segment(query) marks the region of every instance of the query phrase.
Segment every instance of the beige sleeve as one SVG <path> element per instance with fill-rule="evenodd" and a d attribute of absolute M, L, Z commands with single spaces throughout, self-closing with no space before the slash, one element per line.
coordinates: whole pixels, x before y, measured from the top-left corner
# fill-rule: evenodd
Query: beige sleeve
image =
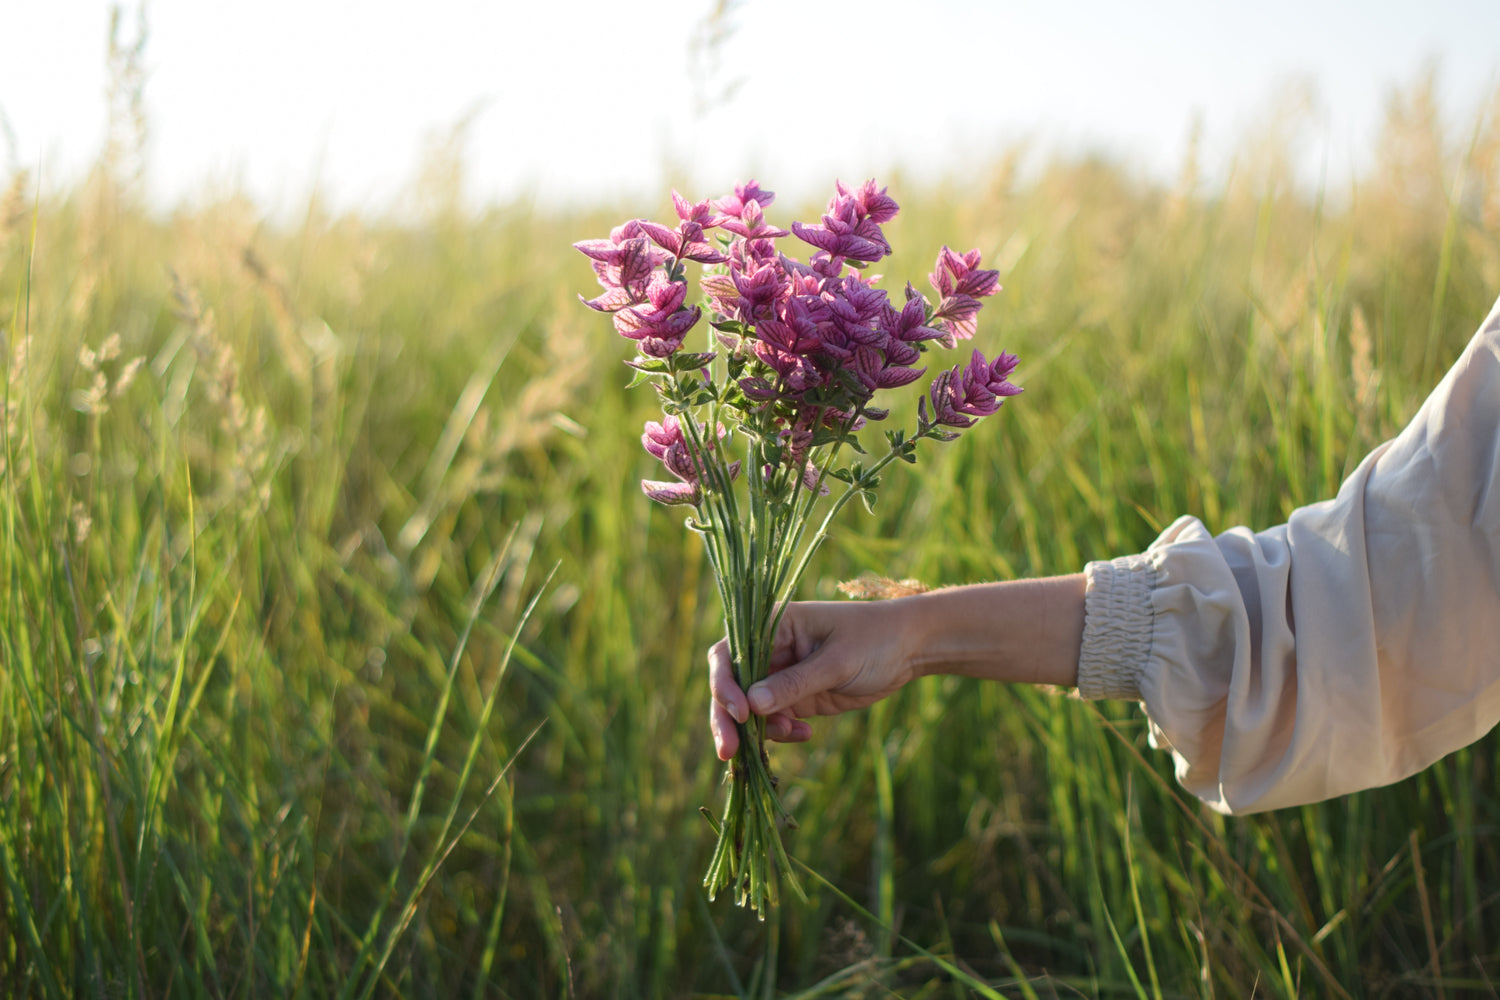
<path fill-rule="evenodd" d="M 1215 537 L 1192 517 L 1176 521 L 1144 554 L 1088 565 L 1085 633 L 1078 673 L 1082 696 L 1136 698 L 1145 702 L 1154 745 L 1172 750 L 1181 784 L 1220 812 L 1244 813 L 1310 802 L 1400 780 L 1487 733 L 1500 719 L 1500 306 L 1498 302 L 1478 334 L 1401 435 L 1369 454 L 1332 499 L 1294 511 L 1287 524 L 1257 533 L 1239 527 Z"/>

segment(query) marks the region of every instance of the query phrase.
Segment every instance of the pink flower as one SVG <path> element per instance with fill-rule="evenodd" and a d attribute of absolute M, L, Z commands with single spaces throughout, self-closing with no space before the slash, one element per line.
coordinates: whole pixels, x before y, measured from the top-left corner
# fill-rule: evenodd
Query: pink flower
<path fill-rule="evenodd" d="M 753 201 L 761 208 L 771 205 L 775 198 L 775 192 L 761 190 L 758 181 L 752 180 L 736 185 L 733 193 L 716 200 L 711 204 L 726 216 L 741 217 L 746 206 Z"/>
<path fill-rule="evenodd" d="M 695 221 L 687 220 L 682 222 L 676 231 L 656 223 L 642 220 L 640 224 L 642 231 L 656 244 L 666 250 L 675 258 L 707 264 L 715 264 L 727 261 L 728 257 L 708 243 L 705 237 L 704 226 Z"/>
<path fill-rule="evenodd" d="M 675 211 L 682 222 L 694 222 L 699 224 L 705 229 L 711 228 L 716 225 L 714 208 L 714 204 L 710 199 L 695 203 L 690 202 L 674 189 L 671 193 Z"/>
<path fill-rule="evenodd" d="M 680 423 L 677 417 L 668 414 L 662 422 L 647 421 L 644 426 L 644 431 L 641 440 L 646 451 L 657 459 L 664 460 L 666 452 L 669 448 L 684 441 Z"/>
<path fill-rule="evenodd" d="M 651 246 L 649 240 L 642 235 L 638 219 L 614 230 L 609 240 L 588 240 L 575 243 L 574 247 L 592 259 L 596 276 L 605 293 L 592 300 L 582 299 L 586 305 L 600 311 L 613 312 L 644 300 L 651 275 L 656 266 L 667 259 L 667 254 Z"/>
<path fill-rule="evenodd" d="M 977 315 L 982 305 L 977 298 L 964 294 L 954 294 L 943 298 L 931 319 L 934 324 L 941 323 L 945 332 L 941 340 L 944 346 L 952 347 L 957 340 L 972 339 L 977 329 Z"/>
<path fill-rule="evenodd" d="M 809 460 L 804 464 L 801 479 L 801 483 L 804 488 L 810 491 L 816 490 L 820 496 L 827 496 L 831 494 L 831 490 L 829 486 L 823 483 L 818 468 Z"/>
<path fill-rule="evenodd" d="M 1023 390 L 1007 381 L 1017 364 L 1017 357 L 1003 352 L 992 363 L 986 362 L 981 352 L 975 350 L 969 364 L 961 369 L 957 366 L 941 373 L 934 379 L 929 392 L 934 411 L 933 419 L 937 424 L 962 428 L 971 426 L 975 421 L 971 418 L 991 415 L 999 410 L 1006 397 L 1018 394 Z M 925 418 L 925 407 L 921 411 Z"/>
<path fill-rule="evenodd" d="M 792 230 L 797 237 L 832 256 L 873 263 L 890 254 L 891 249 L 878 224 L 893 217 L 897 210 L 896 203 L 885 194 L 885 189 L 876 190 L 872 179 L 856 191 L 851 191 L 841 183 L 836 183 L 836 193 L 829 203 L 820 225 L 793 223 Z"/>
<path fill-rule="evenodd" d="M 999 291 L 998 270 L 979 270 L 980 252 L 977 247 L 960 256 L 944 245 L 938 256 L 934 271 L 929 276 L 930 281 L 942 298 L 930 321 L 933 325 L 941 323 L 946 332 L 943 341 L 946 346 L 952 346 L 955 341 L 973 338 L 977 325 L 977 314 L 982 304 L 978 300 Z"/>
<path fill-rule="evenodd" d="M 853 367 L 856 375 L 871 393 L 881 389 L 897 388 L 910 383 L 925 373 L 925 368 L 915 369 L 894 362 L 889 354 L 882 358 L 881 353 L 870 347 L 862 346 L 855 349 Z"/>
<path fill-rule="evenodd" d="M 685 438 L 678 418 L 669 415 L 660 423 L 648 421 L 641 439 L 646 451 L 661 461 L 671 473 L 684 483 L 697 485 L 703 476 L 703 472 L 693 460 L 689 444 Z M 728 475 L 731 480 L 738 475 L 742 463 L 737 461 L 729 464 Z M 717 437 L 721 440 L 726 436 L 727 430 L 721 423 L 717 428 Z"/>
<path fill-rule="evenodd" d="M 732 272 L 731 276 L 739 299 L 735 311 L 742 322 L 757 322 L 771 314 L 774 305 L 781 296 L 786 285 L 786 275 L 776 262 L 769 262 L 748 272 L 740 271 Z"/>
<path fill-rule="evenodd" d="M 787 231 L 765 223 L 760 202 L 752 200 L 745 203 L 738 216 L 723 216 L 718 221 L 719 226 L 727 231 L 743 237 L 748 240 L 759 240 L 779 238 L 787 235 Z"/>
<path fill-rule="evenodd" d="M 687 333 L 696 323 L 702 314 L 698 306 L 683 308 L 687 288 L 686 281 L 669 281 L 659 272 L 647 287 L 647 303 L 615 312 L 614 322 L 617 332 L 630 339 L 638 341 L 642 352 L 653 357 L 667 357 L 678 349 Z"/>
<path fill-rule="evenodd" d="M 943 336 L 943 331 L 927 326 L 928 302 L 909 282 L 905 289 L 906 302 L 900 313 L 888 304 L 882 314 L 882 326 L 890 339 L 910 344 L 939 338 Z"/>
<path fill-rule="evenodd" d="M 809 357 L 793 353 L 762 340 L 755 342 L 753 349 L 757 357 L 779 375 L 786 388 L 795 393 L 800 393 L 823 384 L 824 380 L 823 374 Z"/>
<path fill-rule="evenodd" d="M 881 224 L 888 221 L 898 213 L 899 205 L 887 195 L 887 188 L 881 187 L 877 192 L 875 179 L 870 179 L 858 189 L 852 192 L 840 182 L 834 182 L 839 195 L 853 198 L 861 214 L 868 217 L 874 223 Z"/>
<path fill-rule="evenodd" d="M 964 376 L 966 392 L 971 385 L 975 391 L 981 388 L 998 397 L 1008 397 L 1020 394 L 1024 390 L 1008 381 L 1009 377 L 1014 371 L 1018 363 L 1018 356 L 1003 352 L 987 365 L 982 354 L 977 350 L 973 352 L 970 364 L 965 369 Z"/>
<path fill-rule="evenodd" d="M 852 273 L 836 281 L 827 282 L 824 287 L 823 299 L 827 304 L 834 325 L 851 343 L 875 346 L 882 345 L 888 335 L 878 323 L 888 305 L 888 298 L 884 291 L 869 286 Z"/>
<path fill-rule="evenodd" d="M 945 245 L 939 253 L 934 272 L 929 275 L 929 279 L 935 289 L 945 298 L 957 294 L 982 298 L 993 294 L 1000 289 L 998 282 L 998 270 L 977 270 L 980 260 L 980 251 L 976 248 L 962 255 L 956 254 Z"/>
<path fill-rule="evenodd" d="M 642 480 L 641 485 L 642 490 L 648 498 L 665 505 L 697 505 L 701 499 L 701 490 L 695 483 L 677 482 L 666 482 Z"/>

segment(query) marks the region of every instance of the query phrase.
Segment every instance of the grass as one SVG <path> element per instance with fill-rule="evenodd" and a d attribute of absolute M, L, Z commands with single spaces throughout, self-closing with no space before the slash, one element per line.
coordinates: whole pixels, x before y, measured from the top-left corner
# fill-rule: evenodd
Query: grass
<path fill-rule="evenodd" d="M 1487 792 L 1498 752 L 1492 737 L 1391 788 L 1264 816 L 1226 820 L 1185 799 L 1135 707 L 931 678 L 870 712 L 818 724 L 815 743 L 777 754 L 812 901 L 783 907 L 765 922 L 703 898 L 699 882 L 713 839 L 698 807 L 716 805 L 721 775 L 707 736 L 702 654 L 721 629 L 700 545 L 637 490 L 651 463 L 634 442 L 651 400 L 624 391 L 626 346 L 575 300 L 591 278 L 568 244 L 660 204 L 551 215 L 517 204 L 468 215 L 440 201 L 420 222 L 329 216 L 314 201 L 301 225 L 279 228 L 233 197 L 163 216 L 144 211 L 108 164 L 86 186 L 47 200 L 17 177 L 0 220 L 5 419 L 0 447 L 0 992 L 20 997 L 531 996 L 1299 996 L 1492 995 L 1500 978 L 1500 804 Z M 874 516 L 850 512 L 813 567 L 809 596 L 866 571 L 943 583 L 1057 572 L 1144 546 L 1179 513 L 1198 513 L 1213 529 L 1276 524 L 1298 505 L 1328 496 L 1365 450 L 1400 428 L 1500 291 L 1500 120 L 1492 113 L 1453 139 L 1420 86 L 1395 100 L 1376 169 L 1350 191 L 1303 197 L 1273 168 L 1243 169 L 1215 189 L 1190 176 L 1166 189 L 1105 161 L 1058 162 L 1025 174 L 1009 159 L 951 186 L 902 185 L 887 284 L 922 280 L 939 245 L 980 246 L 1008 287 L 985 311 L 983 346 L 1019 352 L 1027 392 L 984 429 L 888 478 Z"/>

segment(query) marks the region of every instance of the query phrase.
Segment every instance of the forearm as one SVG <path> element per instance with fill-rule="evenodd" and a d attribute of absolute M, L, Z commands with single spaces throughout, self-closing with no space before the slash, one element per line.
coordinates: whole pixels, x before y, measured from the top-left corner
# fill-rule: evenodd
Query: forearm
<path fill-rule="evenodd" d="M 909 649 L 915 675 L 952 674 L 996 681 L 1075 686 L 1084 621 L 1085 581 L 1082 573 L 1065 576 L 971 585 L 934 591 L 893 601 L 908 621 Z"/>

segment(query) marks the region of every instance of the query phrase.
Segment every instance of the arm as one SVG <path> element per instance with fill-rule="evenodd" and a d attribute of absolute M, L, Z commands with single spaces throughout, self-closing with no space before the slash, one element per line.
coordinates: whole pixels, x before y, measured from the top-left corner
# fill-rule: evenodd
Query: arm
<path fill-rule="evenodd" d="M 727 645 L 721 641 L 710 650 L 711 727 L 720 759 L 730 759 L 739 745 L 733 720 L 746 721 L 751 710 L 766 717 L 770 737 L 786 741 L 805 741 L 812 732 L 803 718 L 858 709 L 886 697 L 911 680 L 931 674 L 953 674 L 993 680 L 1071 686 L 1075 684 L 1084 616 L 1084 576 L 1072 576 L 964 586 L 879 602 L 808 602 L 789 605 L 780 625 L 769 676 L 743 693 L 733 679 Z"/>
<path fill-rule="evenodd" d="M 1082 576 L 968 587 L 875 604 L 792 604 L 784 619 L 763 708 L 772 738 L 805 741 L 811 730 L 799 717 L 862 708 L 926 673 L 953 673 L 999 680 L 1078 685 L 1082 697 L 1140 699 L 1146 705 L 1154 745 L 1172 750 L 1182 785 L 1219 811 L 1242 813 L 1316 801 L 1400 780 L 1483 735 L 1500 720 L 1500 309 L 1500 303 L 1405 431 L 1366 457 L 1332 500 L 1298 509 L 1285 524 L 1257 534 L 1240 527 L 1214 538 L 1195 518 L 1179 519 L 1143 554 L 1089 565 Z M 738 746 L 731 717 L 746 720 L 749 708 L 731 675 L 722 643 L 711 654 L 712 726 L 721 758 Z"/>
<path fill-rule="evenodd" d="M 1089 621 L 1078 674 L 1082 696 L 1140 698 L 1151 720 L 1153 743 L 1173 751 L 1179 781 L 1218 811 L 1240 813 L 1306 803 L 1400 780 L 1481 736 L 1500 720 L 1500 311 L 1499 305 L 1403 433 L 1368 456 L 1331 500 L 1294 511 L 1287 524 L 1256 534 L 1240 527 L 1214 538 L 1193 518 L 1178 520 L 1146 553 L 1087 567 Z"/>

